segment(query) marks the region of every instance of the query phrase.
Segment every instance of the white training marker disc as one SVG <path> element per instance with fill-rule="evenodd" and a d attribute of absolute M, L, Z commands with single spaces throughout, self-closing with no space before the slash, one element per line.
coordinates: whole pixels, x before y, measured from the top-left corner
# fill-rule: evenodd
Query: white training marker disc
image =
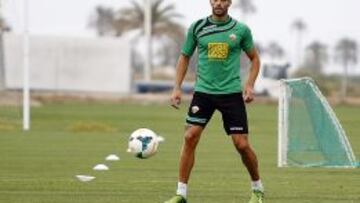
<path fill-rule="evenodd" d="M 94 176 L 82 175 L 76 175 L 76 177 L 79 181 L 86 182 L 92 181 L 92 180 L 96 178 Z"/>
<path fill-rule="evenodd" d="M 109 155 L 105 158 L 107 161 L 119 161 L 120 159 L 118 156 L 114 154 L 111 154 Z"/>
<path fill-rule="evenodd" d="M 104 164 L 99 164 L 95 166 L 94 165 L 93 170 L 102 171 L 109 170 L 109 167 Z"/>

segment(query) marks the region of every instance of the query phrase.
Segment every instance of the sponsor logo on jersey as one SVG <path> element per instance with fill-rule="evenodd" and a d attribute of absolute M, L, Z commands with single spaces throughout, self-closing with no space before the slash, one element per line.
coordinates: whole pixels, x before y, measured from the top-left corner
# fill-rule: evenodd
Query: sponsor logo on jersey
<path fill-rule="evenodd" d="M 208 46 L 208 58 L 211 59 L 226 59 L 228 57 L 229 51 L 229 45 L 226 43 L 209 43 Z"/>

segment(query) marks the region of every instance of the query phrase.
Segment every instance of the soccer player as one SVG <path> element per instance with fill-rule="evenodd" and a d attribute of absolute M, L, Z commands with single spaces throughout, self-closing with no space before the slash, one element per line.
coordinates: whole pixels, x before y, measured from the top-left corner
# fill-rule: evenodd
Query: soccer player
<path fill-rule="evenodd" d="M 258 74 L 260 66 L 260 60 L 256 49 L 253 42 L 251 31 L 246 25 L 235 20 L 228 15 L 228 10 L 231 5 L 231 0 L 210 0 L 212 11 L 212 15 L 194 22 L 189 29 L 178 61 L 175 85 L 171 97 L 171 105 L 176 108 L 180 105 L 182 92 L 181 85 L 186 74 L 190 59 L 195 49 L 198 48 L 199 60 L 197 67 L 197 77 L 195 87 L 195 91 L 191 102 L 186 120 L 187 124 L 180 158 L 178 183 L 176 195 L 165 203 L 187 203 L 187 185 L 194 162 L 195 150 L 203 130 L 211 118 L 215 110 L 221 111 L 224 129 L 231 138 L 252 180 L 251 185 L 252 193 L 249 203 L 262 203 L 264 196 L 264 189 L 259 175 L 257 158 L 248 140 L 248 134 L 247 115 L 244 102 L 248 103 L 254 100 L 254 84 Z M 251 67 L 249 75 L 244 87 L 242 89 L 240 74 L 240 55 L 243 50 L 251 61 Z"/>

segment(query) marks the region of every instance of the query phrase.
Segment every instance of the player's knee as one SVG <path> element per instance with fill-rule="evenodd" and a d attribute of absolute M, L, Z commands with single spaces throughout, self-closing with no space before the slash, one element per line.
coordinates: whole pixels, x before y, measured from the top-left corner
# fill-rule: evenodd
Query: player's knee
<path fill-rule="evenodd" d="M 235 145 L 236 148 L 239 153 L 241 153 L 245 152 L 250 149 L 250 146 L 248 142 L 244 141 L 242 142 L 236 142 Z"/>
<path fill-rule="evenodd" d="M 199 136 L 201 136 L 197 133 L 190 130 L 189 130 L 187 131 L 186 132 L 184 137 L 185 143 L 186 145 L 191 146 L 195 146 L 197 143 L 199 139 Z"/>

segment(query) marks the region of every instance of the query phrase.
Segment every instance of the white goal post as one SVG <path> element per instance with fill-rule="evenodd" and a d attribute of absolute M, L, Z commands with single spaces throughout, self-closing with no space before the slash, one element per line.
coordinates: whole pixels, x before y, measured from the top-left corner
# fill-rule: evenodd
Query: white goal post
<path fill-rule="evenodd" d="M 280 80 L 280 90 L 278 113 L 278 167 L 292 166 L 309 167 L 313 166 L 353 168 L 358 166 L 349 141 L 340 123 L 331 107 L 314 82 L 311 78 L 306 77 L 304 78 Z"/>

